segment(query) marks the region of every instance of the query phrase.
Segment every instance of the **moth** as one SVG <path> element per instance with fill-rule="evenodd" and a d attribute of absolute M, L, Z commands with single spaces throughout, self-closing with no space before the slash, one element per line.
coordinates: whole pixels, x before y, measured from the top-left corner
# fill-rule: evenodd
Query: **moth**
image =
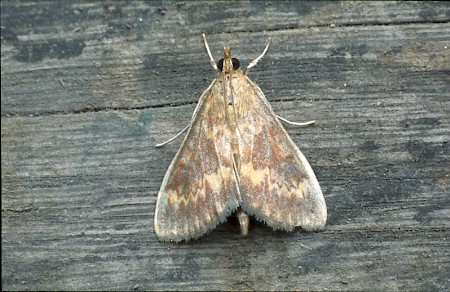
<path fill-rule="evenodd" d="M 175 156 L 166 173 L 158 195 L 154 220 L 154 230 L 161 241 L 179 241 L 197 238 L 214 228 L 231 214 L 237 212 L 242 234 L 247 235 L 250 215 L 264 222 L 275 230 L 279 229 L 290 231 L 299 226 L 306 230 L 318 230 L 324 228 L 327 217 L 327 208 L 320 186 L 308 161 L 286 132 L 279 119 L 289 122 L 276 115 L 259 87 L 247 77 L 247 73 L 267 52 L 270 41 L 261 55 L 250 63 L 244 73 L 240 68 L 239 60 L 231 57 L 230 47 L 224 47 L 224 56 L 218 63 L 214 61 L 204 34 L 204 43 L 213 67 L 218 73 L 217 77 L 202 94 L 196 107 L 186 135 L 179 150 Z M 175 138 L 156 146 L 161 146 Z M 311 124 L 315 121 L 301 124 Z"/>

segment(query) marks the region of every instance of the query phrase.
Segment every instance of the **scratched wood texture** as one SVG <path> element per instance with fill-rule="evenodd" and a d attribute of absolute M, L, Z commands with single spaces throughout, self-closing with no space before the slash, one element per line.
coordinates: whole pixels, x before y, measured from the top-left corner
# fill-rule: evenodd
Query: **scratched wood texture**
<path fill-rule="evenodd" d="M 450 289 L 450 144 L 450 4 L 446 2 L 184 2 L 74 2 L 37 2 L 1 1 L 1 118 L 2 290 L 446 290 Z M 172 137 L 188 123 L 199 96 L 215 76 L 201 40 L 201 33 L 206 33 L 214 56 L 219 59 L 224 45 L 230 45 L 243 66 L 261 53 L 269 36 L 273 43 L 266 55 L 249 75 L 262 89 L 278 114 L 293 121 L 317 120 L 313 127 L 286 126 L 287 130 L 309 160 L 319 179 L 328 205 L 329 218 L 325 231 L 316 233 L 273 231 L 261 223 L 252 221 L 249 237 L 240 237 L 236 220 L 231 219 L 200 239 L 186 243 L 170 244 L 158 242 L 153 231 L 153 218 L 157 194 L 163 177 L 180 144 L 181 138 L 158 150 L 153 146 Z"/>

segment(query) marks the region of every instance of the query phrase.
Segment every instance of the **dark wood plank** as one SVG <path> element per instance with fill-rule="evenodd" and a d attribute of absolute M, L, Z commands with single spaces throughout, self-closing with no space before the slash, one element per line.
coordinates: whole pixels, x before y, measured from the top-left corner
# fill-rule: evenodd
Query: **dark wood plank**
<path fill-rule="evenodd" d="M 1 142 L 2 190 L 2 290 L 132 290 L 218 290 L 365 290 L 369 289 L 410 290 L 449 290 L 450 256 L 448 246 L 450 219 L 449 175 L 450 99 L 450 11 L 448 3 L 384 2 L 213 2 L 2 2 Z M 229 45 L 244 65 L 261 52 L 268 37 L 273 39 L 268 54 L 250 72 L 251 78 L 260 85 L 277 113 L 293 121 L 317 120 L 316 126 L 303 128 L 286 125 L 287 130 L 311 163 L 320 181 L 328 204 L 329 216 L 327 227 L 323 232 L 274 232 L 261 223 L 252 221 L 249 237 L 241 238 L 233 218 L 198 240 L 180 244 L 158 243 L 153 231 L 153 217 L 156 198 L 163 176 L 180 143 L 181 138 L 161 149 L 154 148 L 155 144 L 170 138 L 188 123 L 199 96 L 215 76 L 200 39 L 203 32 L 207 33 L 214 56 L 219 59 L 223 45 Z"/>
<path fill-rule="evenodd" d="M 294 53 L 296 59 L 328 62 L 331 56 L 342 57 L 344 53 L 352 54 L 377 53 L 396 44 L 394 58 L 404 58 L 399 49 L 415 43 L 417 24 L 425 23 L 419 37 L 424 37 L 417 45 L 428 45 L 429 40 L 444 40 L 449 35 L 439 24 L 448 20 L 448 3 L 350 3 L 295 3 L 291 2 L 277 3 L 199 3 L 195 2 L 181 3 L 164 3 L 160 6 L 150 2 L 75 3 L 7 2 L 2 3 L 2 56 L 3 80 L 2 115 L 33 115 L 114 109 L 123 109 L 159 106 L 189 101 L 195 103 L 200 90 L 191 86 L 201 81 L 206 85 L 213 75 L 201 41 L 201 33 L 207 33 L 217 58 L 222 54 L 221 50 L 224 44 L 230 44 L 242 59 L 249 61 L 261 50 L 267 37 L 272 36 L 274 41 L 269 58 L 288 55 L 289 59 L 281 58 L 288 63 Z M 426 26 L 434 23 L 439 33 Z M 309 73 L 302 70 L 294 70 L 299 74 Z M 412 51 L 417 54 L 427 52 L 423 51 Z M 190 66 L 191 75 L 186 72 Z"/>

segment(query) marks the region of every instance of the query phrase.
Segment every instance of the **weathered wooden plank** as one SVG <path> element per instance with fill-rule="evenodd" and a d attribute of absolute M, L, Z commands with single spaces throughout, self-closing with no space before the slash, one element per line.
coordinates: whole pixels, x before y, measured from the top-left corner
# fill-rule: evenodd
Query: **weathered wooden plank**
<path fill-rule="evenodd" d="M 294 135 L 296 142 L 311 144 L 305 151 L 318 171 L 330 208 L 330 220 L 326 231 L 312 234 L 298 232 L 291 234 L 273 232 L 261 224 L 256 224 L 248 238 L 239 238 L 237 225 L 227 223 L 198 241 L 169 247 L 156 241 L 151 225 L 156 193 L 163 174 L 176 147 L 166 147 L 160 155 L 152 146 L 154 142 L 146 133 L 146 120 L 161 113 L 157 109 L 126 113 L 106 112 L 75 115 L 70 118 L 63 115 L 52 118 L 19 117 L 2 119 L 3 195 L 3 224 L 2 228 L 4 273 L 3 280 L 10 288 L 97 289 L 128 289 L 136 282 L 146 289 L 208 289 L 220 287 L 224 289 L 318 289 L 326 287 L 333 289 L 364 289 L 370 287 L 402 289 L 414 286 L 440 288 L 432 285 L 444 284 L 448 260 L 447 244 L 449 219 L 446 168 L 439 160 L 448 161 L 448 153 L 436 142 L 414 144 L 406 140 L 398 142 L 396 158 L 388 154 L 392 134 L 381 129 L 375 142 L 359 142 L 350 138 L 351 145 L 336 145 L 334 131 L 343 136 L 344 132 L 357 133 L 355 128 L 317 127 L 302 130 L 302 139 Z M 404 136 L 416 136 L 417 141 L 427 140 L 427 128 L 439 128 L 439 124 L 411 123 Z M 51 139 L 41 132 L 34 133 L 41 128 L 55 136 Z M 311 142 L 319 129 L 321 141 Z M 163 114 L 169 117 L 177 115 L 175 111 Z M 164 163 L 157 161 L 163 154 Z M 366 130 L 374 136 L 376 130 Z M 60 157 L 59 152 L 65 152 L 64 159 Z M 414 135 L 420 129 L 423 135 Z"/>
<path fill-rule="evenodd" d="M 186 101 L 186 96 L 192 96 L 189 102 L 195 102 L 199 91 L 191 85 L 212 77 L 201 39 L 201 33 L 205 32 L 211 35 L 211 44 L 218 58 L 223 44 L 231 44 L 241 59 L 250 60 L 261 50 L 267 37 L 272 35 L 274 42 L 268 58 L 283 57 L 286 63 L 294 55 L 296 59 L 324 59 L 327 63 L 330 57 L 379 58 L 385 47 L 397 46 L 390 53 L 394 59 L 405 58 L 402 50 L 410 46 L 411 54 L 422 55 L 430 45 L 437 58 L 441 58 L 444 49 L 438 45 L 449 38 L 449 29 L 441 29 L 449 11 L 448 4 L 360 3 L 347 2 L 339 3 L 273 3 L 269 5 L 262 3 L 253 4 L 237 3 L 192 3 L 156 5 L 152 2 L 140 2 L 127 5 L 119 2 L 107 4 L 99 2 L 86 3 L 64 2 L 56 6 L 52 3 L 21 3 L 7 2 L 2 5 L 2 80 L 3 84 L 2 115 L 40 115 L 49 113 L 91 111 L 107 109 L 125 109 L 167 105 Z M 311 71 L 304 67 L 294 72 L 296 80 Z M 210 15 L 199 17 L 205 11 L 217 11 Z M 198 74 L 186 74 L 187 67 L 192 69 Z M 230 8 L 227 13 L 220 12 L 225 6 Z M 231 35 L 216 34 L 230 30 Z M 401 25 L 385 26 L 400 21 Z M 358 36 L 364 34 L 364 44 Z M 432 15 L 434 21 L 427 21 Z M 217 20 L 212 24 L 210 18 Z"/>
<path fill-rule="evenodd" d="M 159 6 L 150 2 L 74 2 L 64 3 L 2 2 L 2 109 L 1 126 L 2 200 L 2 289 L 7 290 L 112 290 L 140 289 L 151 290 L 301 290 L 365 290 L 369 289 L 410 290 L 449 290 L 450 254 L 448 247 L 450 214 L 449 180 L 450 34 L 447 3 L 348 2 L 336 3 L 292 2 L 279 4 L 275 1 L 270 4 L 263 2 L 221 3 L 195 2 L 163 3 Z M 163 176 L 179 145 L 179 140 L 157 150 L 154 145 L 171 137 L 188 123 L 198 97 L 214 76 L 201 42 L 200 33 L 210 33 L 209 41 L 215 55 L 219 58 L 222 45 L 229 44 L 244 65 L 260 52 L 268 35 L 274 39 L 269 53 L 249 74 L 260 85 L 277 113 L 293 121 L 318 120 L 314 127 L 285 127 L 309 159 L 321 183 L 329 208 L 329 221 L 325 231 L 317 233 L 293 232 L 274 232 L 261 223 L 252 221 L 250 236 L 241 239 L 235 220 L 230 220 L 199 240 L 181 244 L 164 244 L 157 241 L 152 225 L 156 197 Z"/>

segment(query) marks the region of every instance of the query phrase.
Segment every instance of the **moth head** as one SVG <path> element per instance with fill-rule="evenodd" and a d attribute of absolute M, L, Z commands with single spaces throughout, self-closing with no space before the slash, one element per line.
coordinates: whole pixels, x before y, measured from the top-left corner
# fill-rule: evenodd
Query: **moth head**
<path fill-rule="evenodd" d="M 235 58 L 231 58 L 231 49 L 228 47 L 224 47 L 224 58 L 220 59 L 217 63 L 217 66 L 219 70 L 223 72 L 227 72 L 227 73 L 231 71 L 231 69 L 235 70 L 239 70 L 240 64 L 239 60 Z"/>

